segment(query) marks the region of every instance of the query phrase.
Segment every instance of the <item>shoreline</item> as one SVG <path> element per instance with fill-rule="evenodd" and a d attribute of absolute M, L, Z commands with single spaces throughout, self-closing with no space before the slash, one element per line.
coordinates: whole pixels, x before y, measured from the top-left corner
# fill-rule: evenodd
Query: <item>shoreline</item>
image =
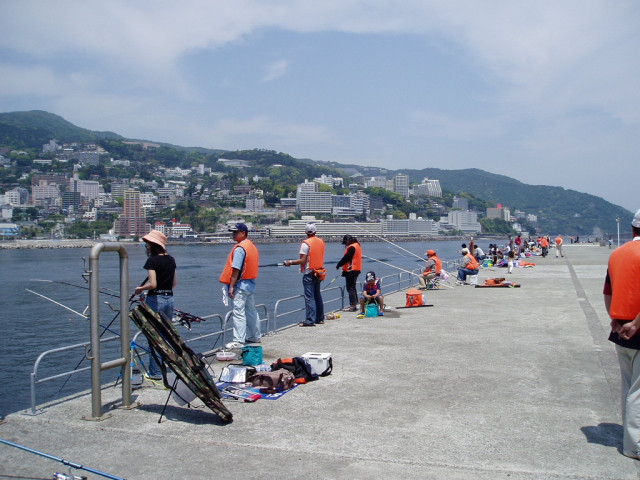
<path fill-rule="evenodd" d="M 44 249 L 77 248 L 90 248 L 99 243 L 108 243 L 97 240 L 85 239 L 63 239 L 59 240 L 41 239 L 36 240 L 13 240 L 0 242 L 0 250 Z M 386 240 L 392 242 L 399 242 L 422 241 L 428 242 L 439 241 L 466 241 L 469 237 L 459 236 L 444 236 L 440 237 L 424 236 L 425 237 L 390 236 L 383 239 L 374 237 L 365 239 L 368 242 L 382 242 Z M 257 244 L 282 243 L 297 243 L 301 241 L 302 235 L 288 238 L 252 238 L 252 241 Z M 178 241 L 174 240 L 169 240 L 167 244 L 171 246 L 188 245 L 197 245 L 201 246 L 214 245 L 224 245 L 234 243 L 231 239 L 227 242 Z M 328 243 L 339 243 L 343 239 L 335 237 L 326 237 L 322 239 Z M 140 242 L 130 241 L 120 241 L 119 243 L 134 245 L 138 245 Z M 495 237 L 485 237 L 488 238 L 497 238 Z"/>

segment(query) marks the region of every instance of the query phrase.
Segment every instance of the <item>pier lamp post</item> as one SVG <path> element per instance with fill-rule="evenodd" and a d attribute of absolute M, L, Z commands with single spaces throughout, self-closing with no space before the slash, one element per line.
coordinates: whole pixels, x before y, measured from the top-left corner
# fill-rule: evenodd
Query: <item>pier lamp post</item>
<path fill-rule="evenodd" d="M 619 215 L 616 219 L 617 225 L 617 246 L 620 247 L 620 219 Z"/>

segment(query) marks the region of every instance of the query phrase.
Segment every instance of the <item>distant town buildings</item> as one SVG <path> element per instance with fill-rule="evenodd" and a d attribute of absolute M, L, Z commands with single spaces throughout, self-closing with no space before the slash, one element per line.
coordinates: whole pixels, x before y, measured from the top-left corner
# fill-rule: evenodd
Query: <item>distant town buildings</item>
<path fill-rule="evenodd" d="M 393 191 L 401 195 L 406 199 L 410 198 L 409 197 L 409 179 L 408 175 L 398 174 L 393 179 Z"/>
<path fill-rule="evenodd" d="M 481 212 L 470 210 L 467 198 L 454 196 L 450 211 L 446 201 L 438 200 L 444 196 L 439 179 L 424 178 L 419 184 L 411 184 L 407 174 L 385 175 L 385 169 L 376 169 L 377 175 L 367 177 L 355 168 L 342 168 L 344 177 L 323 174 L 299 184 L 294 192 L 287 190 L 287 196 L 274 202 L 272 192 L 264 192 L 256 186 L 262 178 L 254 173 L 234 171 L 231 175 L 229 169 L 244 169 L 254 166 L 253 161 L 238 159 L 218 159 L 218 172 L 202 163 L 172 163 L 168 166 L 146 164 L 138 174 L 121 175 L 132 166 L 143 167 L 134 160 L 108 158 L 108 153 L 95 144 L 63 143 L 54 138 L 42 146 L 42 158 L 34 158 L 32 174 L 22 173 L 18 180 L 23 185 L 30 179 L 30 189 L 14 184 L 0 196 L 3 221 L 21 221 L 12 216 L 14 209 L 37 207 L 37 215 L 67 215 L 63 223 L 86 222 L 114 218 L 112 233 L 117 237 L 141 237 L 151 228 L 150 222 L 163 215 L 173 215 L 162 209 L 176 207 L 181 200 L 188 200 L 190 206 L 196 203 L 217 202 L 232 215 L 260 218 L 254 233 L 281 236 L 297 235 L 305 222 L 290 217 L 327 219 L 318 221 L 319 234 L 340 235 L 345 222 L 366 226 L 371 235 L 416 236 L 449 233 L 477 233 L 481 231 L 478 215 L 518 222 L 537 222 L 537 216 L 515 209 L 512 220 L 509 208 L 498 205 Z M 418 206 L 421 211 L 441 220 L 424 219 L 410 213 L 408 218 L 391 218 L 388 213 L 397 209 L 388 195 L 364 193 L 370 187 L 392 191 Z M 165 218 L 153 226 L 173 238 L 188 238 L 195 235 L 191 224 Z M 26 152 L 11 152 L 11 159 L 7 158 L 8 151 L 1 151 L 0 168 L 11 167 L 13 158 Z M 161 145 L 148 142 L 126 141 L 148 150 L 160 149 Z M 109 179 L 99 177 L 95 172 L 106 172 Z M 100 165 L 100 169 L 85 169 L 81 167 Z M 24 219 L 27 212 L 20 212 Z M 225 229 L 222 223 L 217 229 Z"/>
<path fill-rule="evenodd" d="M 454 195 L 452 204 L 452 208 L 456 209 L 465 210 L 469 210 L 469 208 L 468 199 L 455 196 Z"/>
<path fill-rule="evenodd" d="M 459 210 L 452 210 L 448 212 L 446 221 L 441 220 L 441 225 L 446 229 L 461 231 L 467 233 L 479 233 L 481 230 L 481 226 L 478 220 L 478 214 L 475 212 Z"/>
<path fill-rule="evenodd" d="M 421 184 L 415 185 L 413 188 L 413 194 L 416 196 L 442 197 L 442 191 L 439 180 L 424 178 Z"/>
<path fill-rule="evenodd" d="M 507 221 L 507 222 L 511 220 L 510 209 L 502 206 L 503 205 L 499 204 L 495 207 L 491 207 L 487 208 L 486 213 L 487 218 L 496 218 Z"/>
<path fill-rule="evenodd" d="M 136 236 L 140 237 L 145 235 L 151 230 L 150 225 L 146 223 L 146 217 L 143 212 L 142 205 L 140 198 L 140 192 L 132 189 L 129 189 L 124 192 L 124 199 L 123 212 L 116 220 L 114 224 L 114 231 L 115 235 L 127 237 Z"/>

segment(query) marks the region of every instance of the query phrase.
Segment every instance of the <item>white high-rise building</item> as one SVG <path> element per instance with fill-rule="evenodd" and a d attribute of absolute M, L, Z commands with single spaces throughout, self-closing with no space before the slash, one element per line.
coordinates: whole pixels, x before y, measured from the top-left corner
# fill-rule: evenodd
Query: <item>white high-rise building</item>
<path fill-rule="evenodd" d="M 422 183 L 413 187 L 414 195 L 419 196 L 423 196 L 442 197 L 442 191 L 439 180 L 424 178 Z"/>
<path fill-rule="evenodd" d="M 454 226 L 456 230 L 471 233 L 477 233 L 481 231 L 481 224 L 477 220 L 477 213 L 468 211 L 457 210 L 453 210 L 448 213 L 448 224 Z"/>
<path fill-rule="evenodd" d="M 409 198 L 409 179 L 408 175 L 398 174 L 393 179 L 394 186 L 393 191 L 400 194 L 405 198 Z"/>
<path fill-rule="evenodd" d="M 308 182 L 306 179 L 305 182 L 299 185 L 297 189 L 296 200 L 296 209 L 301 213 L 321 213 L 332 214 L 332 194 L 329 192 L 318 192 L 318 184 L 314 182 Z"/>

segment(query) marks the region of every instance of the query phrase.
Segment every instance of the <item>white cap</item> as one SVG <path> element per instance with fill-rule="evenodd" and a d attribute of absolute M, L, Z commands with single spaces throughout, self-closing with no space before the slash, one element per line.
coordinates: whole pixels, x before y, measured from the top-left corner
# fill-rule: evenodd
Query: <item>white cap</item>
<path fill-rule="evenodd" d="M 316 227 L 314 223 L 307 223 L 305 227 L 305 233 L 309 234 L 310 233 L 316 233 Z"/>
<path fill-rule="evenodd" d="M 633 227 L 640 228 L 640 208 L 635 214 L 635 215 L 631 223 Z"/>

